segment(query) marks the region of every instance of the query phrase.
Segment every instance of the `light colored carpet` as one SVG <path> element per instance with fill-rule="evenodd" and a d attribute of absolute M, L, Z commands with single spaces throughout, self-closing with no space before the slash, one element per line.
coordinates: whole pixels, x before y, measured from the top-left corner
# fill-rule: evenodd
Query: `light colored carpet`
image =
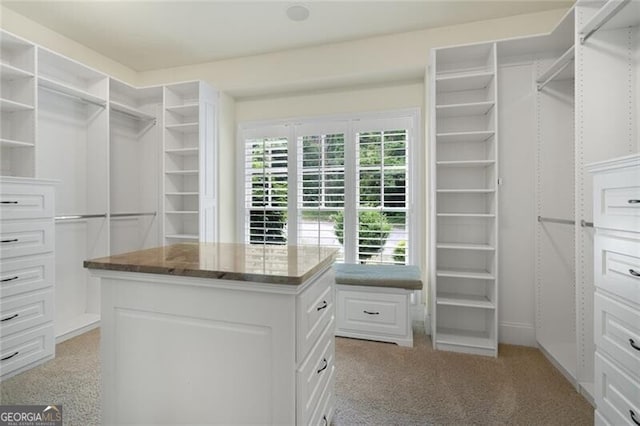
<path fill-rule="evenodd" d="M 416 330 L 414 348 L 405 348 L 389 344 L 341 338 L 336 338 L 336 363 L 337 369 L 335 425 L 427 425 L 431 424 L 524 425 L 593 425 L 593 409 L 551 365 L 537 349 L 505 345 L 501 345 L 499 359 L 434 351 L 422 330 Z M 0 383 L 0 404 L 63 404 L 65 425 L 89 426 L 99 424 L 99 331 L 95 330 L 58 345 L 56 359 Z"/>

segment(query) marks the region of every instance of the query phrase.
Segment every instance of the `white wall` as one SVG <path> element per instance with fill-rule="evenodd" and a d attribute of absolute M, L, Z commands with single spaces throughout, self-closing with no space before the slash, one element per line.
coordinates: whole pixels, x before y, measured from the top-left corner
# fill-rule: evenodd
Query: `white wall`
<path fill-rule="evenodd" d="M 235 232 L 236 227 L 235 218 L 235 207 L 236 203 L 234 187 L 235 183 L 235 150 L 233 141 L 235 140 L 235 100 L 231 97 L 221 92 L 219 100 L 219 130 L 218 165 L 219 169 L 218 178 L 218 204 L 220 207 L 218 216 L 219 224 L 219 240 L 222 242 L 234 242 L 236 237 Z"/>

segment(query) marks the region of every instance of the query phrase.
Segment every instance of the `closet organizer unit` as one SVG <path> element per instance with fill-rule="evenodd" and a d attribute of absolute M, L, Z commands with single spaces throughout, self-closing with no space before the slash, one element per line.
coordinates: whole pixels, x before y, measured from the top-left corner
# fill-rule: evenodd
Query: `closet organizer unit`
<path fill-rule="evenodd" d="M 174 244 L 179 242 L 192 241 L 213 242 L 217 236 L 217 227 L 215 189 L 217 184 L 213 165 L 216 160 L 216 115 L 217 91 L 202 82 L 188 82 L 164 86 L 164 152 L 163 159 L 164 181 L 164 210 L 163 232 L 165 244 Z"/>
<path fill-rule="evenodd" d="M 1 116 L 0 137 L 0 175 L 5 176 L 35 177 L 36 110 L 36 92 L 35 61 L 36 49 L 33 44 L 7 33 L 0 32 L 0 112 Z"/>
<path fill-rule="evenodd" d="M 160 240 L 159 211 L 160 178 L 162 127 L 162 87 L 135 88 L 112 78 L 110 82 L 110 144 L 110 253 L 117 254 L 157 246 Z"/>
<path fill-rule="evenodd" d="M 98 281 L 90 277 L 81 264 L 86 259 L 109 255 L 109 226 L 107 216 L 109 199 L 108 186 L 108 140 L 109 112 L 107 107 L 108 85 L 107 76 L 45 49 L 38 48 L 38 127 L 36 169 L 39 176 L 59 181 L 56 190 L 56 304 L 55 331 L 59 342 L 99 323 L 99 294 Z"/>
<path fill-rule="evenodd" d="M 434 77 L 432 81 L 432 118 L 432 172 L 431 176 L 432 194 L 431 234 L 436 241 L 432 251 L 432 339 L 435 348 L 494 356 L 497 354 L 497 311 L 498 295 L 497 256 L 498 244 L 497 235 L 498 197 L 496 189 L 498 164 L 496 44 L 433 50 L 431 61 Z"/>

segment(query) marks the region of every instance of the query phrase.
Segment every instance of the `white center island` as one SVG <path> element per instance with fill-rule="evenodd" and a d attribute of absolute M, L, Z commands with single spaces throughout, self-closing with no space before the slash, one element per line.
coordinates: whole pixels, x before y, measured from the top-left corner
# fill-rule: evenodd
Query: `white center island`
<path fill-rule="evenodd" d="M 334 279 L 332 267 L 337 250 L 329 248 L 232 244 L 194 244 L 173 245 L 87 261 L 84 266 L 101 279 L 101 313 L 102 424 L 310 424 L 329 425 L 334 405 Z"/>

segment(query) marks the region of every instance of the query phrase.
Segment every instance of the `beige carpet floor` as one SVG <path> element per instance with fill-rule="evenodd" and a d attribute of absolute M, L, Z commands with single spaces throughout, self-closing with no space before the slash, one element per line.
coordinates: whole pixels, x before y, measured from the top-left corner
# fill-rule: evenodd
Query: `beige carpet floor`
<path fill-rule="evenodd" d="M 466 424 L 489 425 L 593 425 L 593 409 L 551 365 L 537 349 L 505 345 L 500 345 L 500 355 L 497 359 L 435 351 L 422 330 L 415 330 L 415 348 L 404 348 L 390 344 L 338 338 L 336 345 L 336 363 L 337 369 L 335 425 L 459 425 Z M 56 359 L 0 383 L 0 404 L 63 404 L 65 425 L 91 426 L 99 424 L 99 331 L 95 330 L 58 345 Z"/>

